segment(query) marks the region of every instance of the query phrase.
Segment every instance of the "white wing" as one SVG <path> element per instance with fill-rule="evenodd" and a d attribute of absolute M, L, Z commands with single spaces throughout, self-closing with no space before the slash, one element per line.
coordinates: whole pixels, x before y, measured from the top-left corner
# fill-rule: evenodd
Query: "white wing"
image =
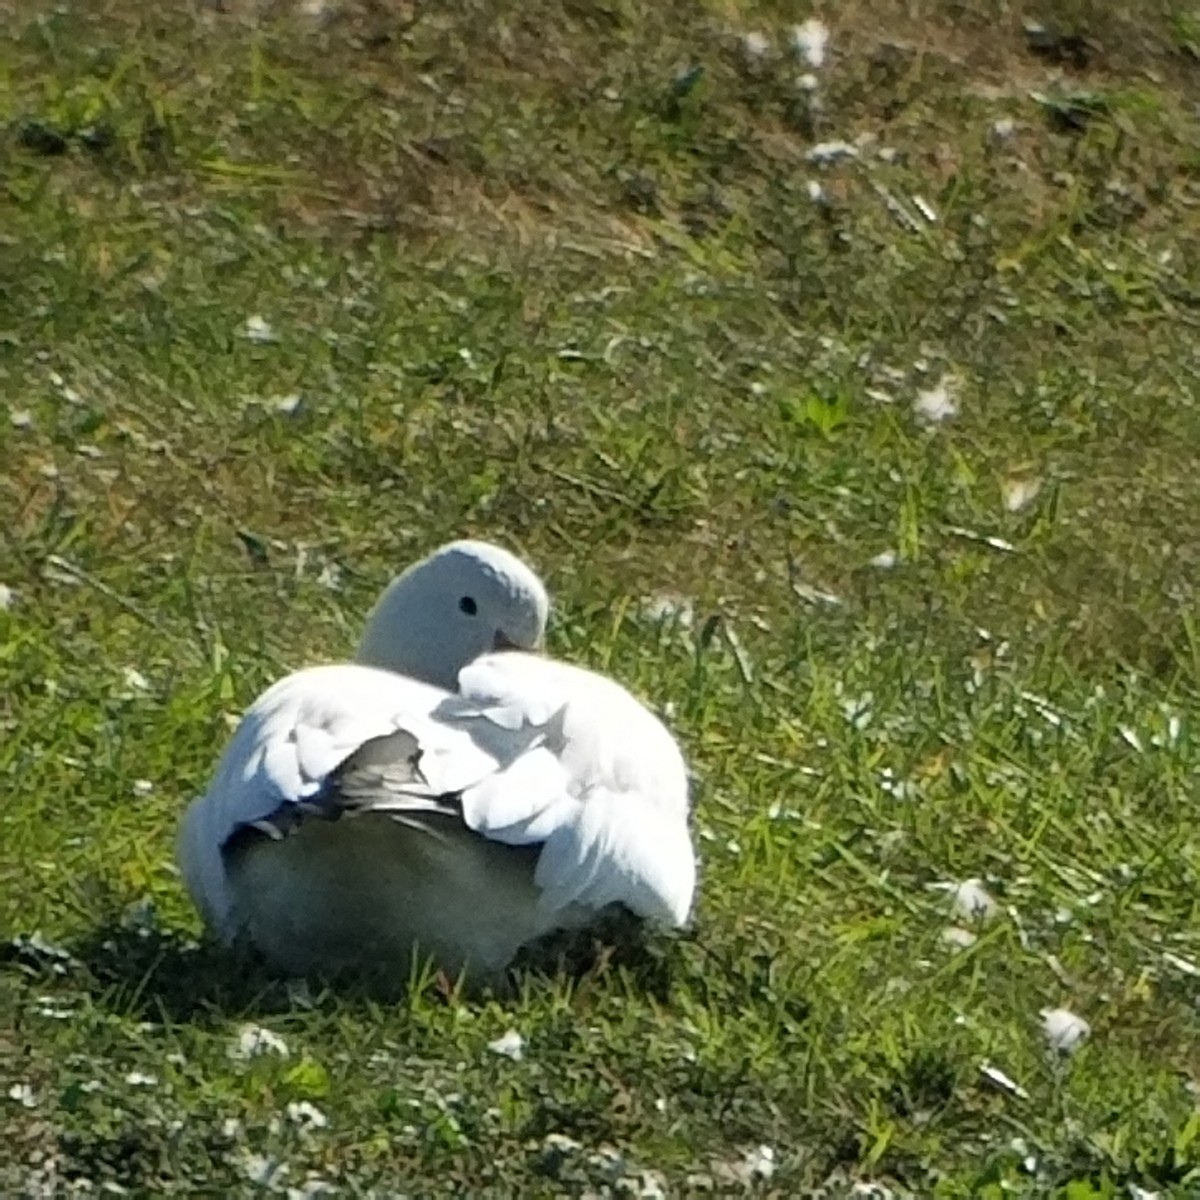
<path fill-rule="evenodd" d="M 486 655 L 464 668 L 459 677 L 461 703 L 505 728 L 540 727 L 543 743 L 464 793 L 462 800 L 464 819 L 473 830 L 508 844 L 543 844 L 534 881 L 542 888 L 541 905 L 548 914 L 576 903 L 592 909 L 619 901 L 641 916 L 680 926 L 687 918 L 694 894 L 696 865 L 688 827 L 688 788 L 686 768 L 677 744 L 660 721 L 618 683 L 592 672 L 539 656 L 508 652 Z"/>
<path fill-rule="evenodd" d="M 456 695 L 386 671 L 355 665 L 322 666 L 295 673 L 273 686 L 251 706 L 220 762 L 208 793 L 191 804 L 180 832 L 178 853 L 185 884 L 209 925 L 228 941 L 239 927 L 220 849 L 241 826 L 281 827 L 328 801 L 326 784 L 348 771 L 339 799 L 348 809 L 386 813 L 410 823 L 453 817 L 484 838 L 512 846 L 541 846 L 535 871 L 539 916 L 549 930 L 569 906 L 593 910 L 618 901 L 642 916 L 678 926 L 687 919 L 695 884 L 695 861 L 687 826 L 687 776 L 678 747 L 661 723 L 620 686 L 595 674 L 536 656 L 508 652 L 485 656 L 463 670 Z M 398 770 L 396 747 L 416 744 L 419 787 L 410 768 Z M 403 731 L 412 738 L 377 743 L 377 755 L 368 744 Z"/>
<path fill-rule="evenodd" d="M 415 736 L 422 750 L 421 773 L 430 783 L 430 792 L 456 792 L 494 771 L 500 764 L 463 730 L 437 722 L 430 714 L 447 696 L 442 690 L 390 672 L 350 664 L 315 667 L 292 674 L 272 686 L 249 708 L 219 763 L 208 792 L 189 806 L 180 830 L 177 853 L 186 886 L 208 924 L 228 940 L 237 928 L 220 848 L 241 827 L 255 825 L 315 797 L 330 773 L 366 742 L 405 729 Z"/>

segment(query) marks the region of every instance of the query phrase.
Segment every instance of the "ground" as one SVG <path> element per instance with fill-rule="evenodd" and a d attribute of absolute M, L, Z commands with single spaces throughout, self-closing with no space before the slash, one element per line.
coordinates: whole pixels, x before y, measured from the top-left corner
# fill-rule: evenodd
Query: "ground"
<path fill-rule="evenodd" d="M 1197 923 L 1200 495 L 1200 10 L 1185 1 L 841 4 L 603 0 L 518 4 L 0 2 L 0 385 L 0 723 L 0 934 L 0 1189 L 13 1196 L 124 1188 L 132 1194 L 723 1194 L 1103 1197 L 1200 1193 L 1200 927 Z M 526 969 L 514 998 L 468 1000 L 418 985 L 399 1003 L 341 991 L 291 992 L 205 945 L 171 860 L 174 829 L 242 708 L 281 671 L 348 652 L 362 614 L 391 574 L 441 541 L 467 533 L 515 547 L 543 572 L 555 598 L 550 649 L 618 676 L 671 721 L 692 765 L 702 891 L 690 931 L 603 946 L 585 967 Z"/>

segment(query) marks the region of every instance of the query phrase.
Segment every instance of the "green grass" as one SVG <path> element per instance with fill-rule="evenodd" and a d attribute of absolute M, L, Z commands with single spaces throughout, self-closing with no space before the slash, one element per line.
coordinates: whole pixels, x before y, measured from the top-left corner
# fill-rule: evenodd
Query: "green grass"
<path fill-rule="evenodd" d="M 784 4 L 345 5 L 324 24 L 277 4 L 258 20 L 240 3 L 160 14 L 130 0 L 51 6 L 0 2 L 0 386 L 0 576 L 13 601 L 0 615 L 0 932 L 14 940 L 0 975 L 0 1191 L 14 1195 L 111 1182 L 138 1194 L 303 1190 L 310 1175 L 344 1195 L 764 1191 L 845 1195 L 856 1180 L 923 1197 L 1200 1192 L 1197 771 L 1200 387 L 1200 162 L 1190 10 L 1146 0 L 1115 8 L 917 3 L 838 6 L 814 104 L 784 51 L 789 23 L 811 14 Z M 419 988 L 397 1005 L 345 993 L 303 1002 L 203 945 L 171 860 L 174 829 L 242 708 L 282 670 L 347 653 L 365 609 L 390 574 L 444 539 L 469 532 L 513 545 L 542 570 L 555 597 L 551 650 L 613 673 L 670 716 L 693 766 L 702 881 L 694 931 L 603 955 L 582 975 L 528 971 L 515 999 L 466 1002 Z M 965 949 L 948 945 L 946 882 L 981 877 L 1000 908 Z M 1027 50 L 1021 21 L 1050 19 L 1089 40 L 1087 65 L 1057 63 Z M 1069 1058 L 1048 1054 L 1038 1010 L 1059 1005 L 1090 1021 L 1093 1036 Z M 290 1050 L 240 1063 L 227 1053 L 246 1021 L 271 1029 Z M 945 377 L 959 413 L 931 426 L 913 403 Z M 646 600 L 668 592 L 691 600 L 693 623 L 651 618 Z M 860 138 L 858 158 L 816 165 L 814 144 Z M 520 1062 L 488 1049 L 509 1028 L 527 1039 Z M 739 36 L 761 30 L 776 49 L 749 63 Z M 1041 485 L 1017 512 L 1005 507 L 1015 480 Z M 980 1072 L 986 1061 L 1024 1089 L 1011 1095 Z M 259 315 L 273 340 L 245 336 Z"/>

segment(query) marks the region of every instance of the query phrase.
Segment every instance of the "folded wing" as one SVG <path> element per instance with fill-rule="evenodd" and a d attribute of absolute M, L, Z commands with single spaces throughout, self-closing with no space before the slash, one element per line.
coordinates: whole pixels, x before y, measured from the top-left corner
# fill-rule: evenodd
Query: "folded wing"
<path fill-rule="evenodd" d="M 354 665 L 319 667 L 296 673 L 270 688 L 249 710 L 222 758 L 209 792 L 190 807 L 180 833 L 179 858 L 188 888 L 208 923 L 229 940 L 238 927 L 221 851 L 238 830 L 251 826 L 272 837 L 284 837 L 303 819 L 381 814 L 431 832 L 458 821 L 483 838 L 509 846 L 539 848 L 534 875 L 540 913 L 548 930 L 567 909 L 596 909 L 619 902 L 644 917 L 677 926 L 687 919 L 695 884 L 695 861 L 687 826 L 687 776 L 678 747 L 661 723 L 622 687 L 598 675 L 536 656 L 507 653 L 485 656 L 463 670 L 456 695 L 385 671 Z"/>

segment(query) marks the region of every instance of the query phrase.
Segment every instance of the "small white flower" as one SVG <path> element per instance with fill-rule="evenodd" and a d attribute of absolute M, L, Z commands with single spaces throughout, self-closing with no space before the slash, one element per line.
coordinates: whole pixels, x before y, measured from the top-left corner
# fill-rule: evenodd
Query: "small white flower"
<path fill-rule="evenodd" d="M 246 319 L 243 331 L 244 336 L 250 341 L 260 344 L 270 343 L 278 340 L 275 332 L 269 323 L 259 314 L 254 314 Z"/>
<path fill-rule="evenodd" d="M 694 621 L 694 603 L 690 598 L 674 593 L 665 592 L 646 597 L 640 605 L 640 612 L 644 619 L 663 624 L 672 623 L 684 630 L 692 629 Z"/>
<path fill-rule="evenodd" d="M 969 930 L 956 926 L 950 926 L 943 929 L 941 936 L 943 942 L 957 949 L 967 949 L 977 941 L 977 936 Z"/>
<path fill-rule="evenodd" d="M 803 92 L 811 93 L 816 91 L 819 86 L 819 79 L 817 75 L 810 72 L 806 72 L 797 76 L 795 81 L 797 89 Z"/>
<path fill-rule="evenodd" d="M 746 1176 L 751 1180 L 755 1179 L 768 1180 L 773 1176 L 777 1167 L 775 1149 L 768 1144 L 762 1144 L 746 1152 L 743 1159 L 743 1165 Z"/>
<path fill-rule="evenodd" d="M 324 565 L 317 578 L 317 585 L 328 590 L 335 591 L 341 587 L 341 569 L 335 562 Z"/>
<path fill-rule="evenodd" d="M 995 120 L 991 127 L 991 135 L 994 141 L 998 142 L 1002 142 L 1006 141 L 1013 136 L 1016 128 L 1015 120 L 1006 117 Z"/>
<path fill-rule="evenodd" d="M 822 203 L 825 199 L 825 192 L 823 186 L 816 180 L 811 179 L 806 182 L 805 186 L 808 197 L 814 203 Z"/>
<path fill-rule="evenodd" d="M 134 667 L 124 667 L 122 673 L 122 677 L 125 687 L 133 691 L 149 691 L 150 684 L 144 675 Z"/>
<path fill-rule="evenodd" d="M 793 28 L 791 38 L 792 44 L 799 57 L 811 68 L 818 69 L 822 67 L 826 58 L 830 30 L 819 19 L 811 18 Z"/>
<path fill-rule="evenodd" d="M 1041 1009 L 1044 1034 L 1052 1049 L 1063 1054 L 1072 1054 L 1090 1034 L 1090 1026 L 1084 1019 L 1064 1008 Z"/>
<path fill-rule="evenodd" d="M 0 583 L 0 611 L 7 611 L 11 608 L 16 599 L 16 594 L 12 588 L 5 584 Z"/>
<path fill-rule="evenodd" d="M 928 423 L 939 423 L 958 415 L 959 405 L 957 397 L 957 382 L 952 375 L 944 375 L 934 387 L 919 392 L 914 400 L 913 409 L 918 418 Z"/>
<path fill-rule="evenodd" d="M 14 410 L 10 412 L 10 423 L 14 429 L 27 429 L 33 426 L 33 418 L 31 413 L 26 410 Z"/>
<path fill-rule="evenodd" d="M 526 1040 L 516 1029 L 511 1029 L 499 1038 L 488 1043 L 488 1049 L 496 1054 L 504 1056 L 518 1062 L 522 1060 L 525 1054 Z"/>
<path fill-rule="evenodd" d="M 327 1127 L 328 1119 L 322 1111 L 308 1101 L 300 1101 L 298 1102 L 289 1102 L 286 1108 L 287 1118 L 294 1123 L 309 1129 L 321 1129 Z"/>
<path fill-rule="evenodd" d="M 273 1190 L 288 1171 L 287 1165 L 264 1155 L 246 1151 L 239 1156 L 238 1162 L 243 1174 L 253 1183 Z"/>
<path fill-rule="evenodd" d="M 1007 511 L 1013 513 L 1021 511 L 1036 499 L 1042 489 L 1042 480 L 1035 477 L 1019 477 L 1007 479 L 1002 483 L 1001 488 L 1004 506 Z"/>
<path fill-rule="evenodd" d="M 301 393 L 292 393 L 273 397 L 269 404 L 277 411 L 285 415 L 294 415 L 298 410 L 302 401 Z"/>
<path fill-rule="evenodd" d="M 144 779 L 133 780 L 132 789 L 135 796 L 145 796 L 151 793 L 154 787 L 152 781 Z"/>
<path fill-rule="evenodd" d="M 125 1082 L 128 1086 L 135 1087 L 154 1087 L 158 1085 L 158 1080 L 156 1076 L 135 1070 L 128 1073 L 125 1077 Z"/>
<path fill-rule="evenodd" d="M 271 1052 L 285 1058 L 289 1052 L 286 1041 L 266 1028 L 250 1023 L 242 1025 L 228 1050 L 229 1056 L 235 1060 L 246 1061 Z"/>
<path fill-rule="evenodd" d="M 840 701 L 845 721 L 859 731 L 863 729 L 873 720 L 873 709 L 874 697 L 872 692 L 868 691 L 859 696 L 843 697 Z M 885 770 L 884 777 L 890 780 L 891 772 Z"/>
<path fill-rule="evenodd" d="M 957 915 L 966 919 L 984 921 L 991 919 L 999 909 L 996 903 L 979 878 L 970 878 L 957 883 L 950 883 L 935 885 L 950 894 L 952 908 Z"/>
<path fill-rule="evenodd" d="M 742 39 L 742 48 L 748 58 L 755 60 L 765 57 L 770 51 L 771 47 L 769 39 L 762 33 L 758 31 L 752 31 L 745 34 Z"/>
<path fill-rule="evenodd" d="M 7 1097 L 25 1108 L 30 1109 L 36 1107 L 37 1100 L 32 1088 L 28 1083 L 17 1083 L 10 1086 L 7 1092 Z"/>
<path fill-rule="evenodd" d="M 896 552 L 892 550 L 886 550 L 874 556 L 869 562 L 869 565 L 875 568 L 883 570 L 888 570 L 894 568 L 898 560 Z"/>

